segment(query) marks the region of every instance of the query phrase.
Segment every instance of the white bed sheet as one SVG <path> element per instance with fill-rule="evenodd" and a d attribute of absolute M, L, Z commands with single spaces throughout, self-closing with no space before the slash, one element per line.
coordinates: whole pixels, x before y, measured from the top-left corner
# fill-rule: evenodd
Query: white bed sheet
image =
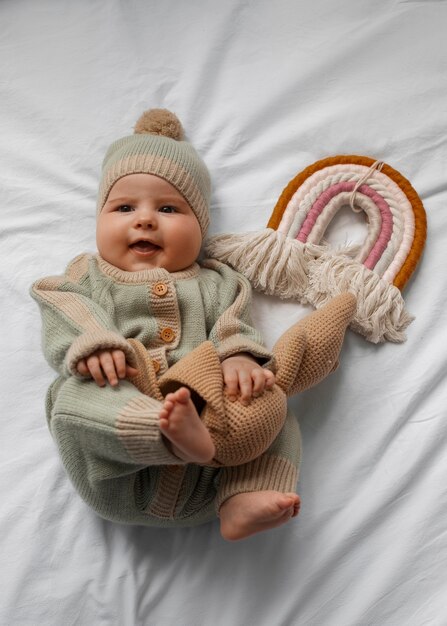
<path fill-rule="evenodd" d="M 0 623 L 5 626 L 39 625 L 272 626 L 439 626 L 447 624 L 446 591 L 447 542 L 446 273 L 447 201 L 447 2 L 441 0 L 241 1 L 58 0 L 4 0 L 0 3 L 1 269 L 1 398 Z M 231 545 L 220 538 L 217 522 L 193 529 L 164 530 L 122 526 L 101 520 L 80 500 L 66 477 L 44 420 L 44 394 L 54 375 L 41 354 L 39 312 L 27 292 L 33 279 L 60 272 L 77 253 L 94 250 L 95 196 L 101 158 L 110 141 L 129 132 L 141 111 L 154 105 L 174 109 L 209 166 L 213 178 L 212 233 L 264 228 L 280 191 L 296 173 L 319 158 L 340 154 L 364 154 L 384 160 L 407 177 L 421 196 L 428 214 L 428 240 L 424 257 L 404 295 L 408 308 L 416 317 L 405 344 L 373 346 L 349 330 L 338 371 L 318 387 L 290 401 L 301 423 L 304 451 L 300 485 L 303 512 L 288 526 Z M 305 310 L 301 306 L 256 294 L 253 313 L 269 344 Z M 356 237 L 346 217 L 334 229 L 340 240 Z"/>

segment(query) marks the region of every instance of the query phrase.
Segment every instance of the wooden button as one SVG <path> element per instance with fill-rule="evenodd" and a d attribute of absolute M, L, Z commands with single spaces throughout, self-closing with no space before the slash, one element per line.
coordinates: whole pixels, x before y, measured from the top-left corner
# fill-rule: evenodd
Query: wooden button
<path fill-rule="evenodd" d="M 152 290 L 155 295 L 159 297 L 161 297 L 165 295 L 168 291 L 168 287 L 165 283 L 159 282 L 153 286 Z"/>
<path fill-rule="evenodd" d="M 157 373 L 159 372 L 160 368 L 161 367 L 159 362 L 158 361 L 154 359 L 153 361 L 152 359 L 152 363 L 154 370 L 154 372 Z"/>
<path fill-rule="evenodd" d="M 161 339 L 165 342 L 168 343 L 172 342 L 175 338 L 175 332 L 170 328 L 165 328 L 161 330 L 160 335 Z"/>

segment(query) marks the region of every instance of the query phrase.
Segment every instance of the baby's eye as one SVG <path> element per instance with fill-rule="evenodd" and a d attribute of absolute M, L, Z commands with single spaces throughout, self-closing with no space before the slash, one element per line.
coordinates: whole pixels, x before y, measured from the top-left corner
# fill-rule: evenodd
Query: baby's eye
<path fill-rule="evenodd" d="M 132 211 L 133 209 L 134 208 L 129 205 L 121 205 L 117 207 L 117 211 L 119 212 L 123 212 L 124 213 Z"/>
<path fill-rule="evenodd" d="M 177 209 L 175 207 L 167 205 L 168 206 L 164 206 L 160 207 L 159 212 L 166 213 L 173 213 L 177 212 Z"/>

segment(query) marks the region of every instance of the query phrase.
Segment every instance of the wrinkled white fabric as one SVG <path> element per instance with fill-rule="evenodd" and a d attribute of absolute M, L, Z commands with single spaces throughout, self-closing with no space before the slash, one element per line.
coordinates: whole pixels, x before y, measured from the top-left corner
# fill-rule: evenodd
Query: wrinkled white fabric
<path fill-rule="evenodd" d="M 0 574 L 0 624 L 6 625 L 305 626 L 442 626 L 446 624 L 447 508 L 447 317 L 446 313 L 447 161 L 447 2 L 442 0 L 242 1 L 175 1 L 3 0 L 0 4 L 0 169 L 1 338 Z M 286 527 L 232 545 L 221 540 L 217 522 L 195 529 L 161 530 L 119 526 L 97 518 L 80 499 L 66 477 L 45 423 L 44 394 L 54 376 L 41 354 L 39 312 L 27 292 L 32 281 L 43 275 L 58 274 L 77 253 L 95 250 L 95 198 L 101 161 L 109 142 L 130 132 L 141 111 L 152 106 L 174 110 L 209 167 L 213 178 L 212 233 L 263 229 L 283 186 L 303 168 L 324 156 L 360 153 L 387 162 L 410 180 L 422 198 L 428 214 L 428 240 L 424 257 L 404 295 L 409 312 L 415 315 L 406 344 L 375 346 L 348 331 L 339 370 L 317 388 L 290 401 L 302 427 L 304 452 L 300 486 L 302 513 Z M 291 302 L 257 294 L 253 313 L 269 344 L 305 310 Z M 360 216 L 345 210 L 331 227 L 330 238 L 341 245 L 361 242 L 365 229 Z"/>

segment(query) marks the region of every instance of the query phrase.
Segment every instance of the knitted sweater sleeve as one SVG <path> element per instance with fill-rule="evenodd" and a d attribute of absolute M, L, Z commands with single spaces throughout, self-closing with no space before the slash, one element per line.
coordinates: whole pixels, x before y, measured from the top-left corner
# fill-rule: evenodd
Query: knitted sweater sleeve
<path fill-rule="evenodd" d="M 215 316 L 207 338 L 214 344 L 221 360 L 241 352 L 247 352 L 257 359 L 264 363 L 271 359 L 272 355 L 263 344 L 260 333 L 254 328 L 251 318 L 251 285 L 246 278 L 228 266 L 218 261 L 208 259 L 203 263 L 204 267 L 214 270 L 216 276 L 213 286 L 216 292 L 210 295 L 213 305 L 213 309 Z"/>
<path fill-rule="evenodd" d="M 62 376 L 74 375 L 79 376 L 75 367 L 79 360 L 88 356 L 100 349 L 122 349 L 131 365 L 135 360 L 133 348 L 119 332 L 115 326 L 111 315 L 92 299 L 91 282 L 88 269 L 89 255 L 84 254 L 77 257 L 70 263 L 63 275 L 46 277 L 35 282 L 31 288 L 31 295 L 37 302 L 41 311 L 43 330 L 43 347 L 45 356 L 50 365 Z"/>

